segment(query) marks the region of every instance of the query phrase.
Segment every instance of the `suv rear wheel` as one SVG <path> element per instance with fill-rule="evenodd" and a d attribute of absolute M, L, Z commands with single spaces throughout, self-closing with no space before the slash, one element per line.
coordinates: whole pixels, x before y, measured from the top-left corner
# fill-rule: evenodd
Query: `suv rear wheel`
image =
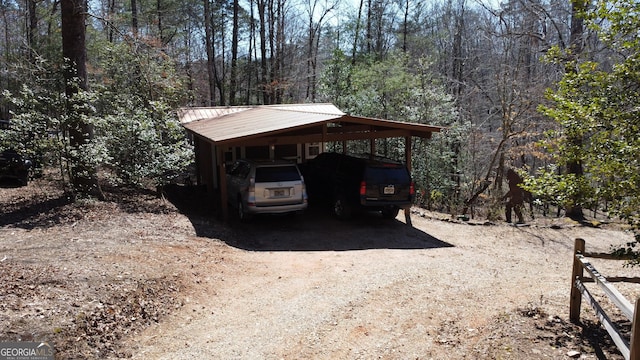
<path fill-rule="evenodd" d="M 382 216 L 387 219 L 395 219 L 397 216 L 399 212 L 399 208 L 395 206 L 387 206 L 382 209 Z"/>

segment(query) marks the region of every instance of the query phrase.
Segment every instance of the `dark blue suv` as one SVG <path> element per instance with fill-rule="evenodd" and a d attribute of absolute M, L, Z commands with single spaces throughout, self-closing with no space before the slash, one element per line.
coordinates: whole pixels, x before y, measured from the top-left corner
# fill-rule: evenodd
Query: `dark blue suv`
<path fill-rule="evenodd" d="M 311 203 L 328 202 L 334 215 L 342 219 L 347 219 L 359 211 L 380 211 L 385 218 L 395 218 L 400 209 L 411 208 L 415 195 L 415 189 L 409 172 L 404 164 L 380 158 L 364 155 L 360 157 L 330 152 L 320 154 L 300 167 L 306 182 L 308 195 Z"/>

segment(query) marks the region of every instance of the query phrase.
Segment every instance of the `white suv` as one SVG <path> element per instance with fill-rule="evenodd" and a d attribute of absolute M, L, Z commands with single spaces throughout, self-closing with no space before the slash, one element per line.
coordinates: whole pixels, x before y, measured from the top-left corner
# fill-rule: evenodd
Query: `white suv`
<path fill-rule="evenodd" d="M 304 180 L 296 164 L 287 162 L 273 161 L 262 161 L 238 160 L 227 168 L 227 184 L 228 200 L 231 205 L 236 208 L 240 220 L 245 220 L 254 214 L 271 214 L 297 212 L 303 212 L 308 207 L 308 200 Z"/>

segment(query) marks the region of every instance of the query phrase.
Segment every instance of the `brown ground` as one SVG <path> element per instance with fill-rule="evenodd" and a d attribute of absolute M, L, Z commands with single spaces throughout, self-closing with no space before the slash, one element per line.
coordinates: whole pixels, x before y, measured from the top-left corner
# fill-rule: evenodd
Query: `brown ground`
<path fill-rule="evenodd" d="M 0 183 L 0 341 L 49 341 L 57 349 L 57 359 L 86 358 L 186 359 L 190 358 L 249 359 L 503 359 L 622 358 L 606 333 L 598 325 L 590 308 L 583 304 L 581 325 L 568 322 L 569 286 L 573 240 L 578 237 L 586 238 L 588 250 L 607 251 L 609 246 L 633 239 L 618 226 L 581 227 L 561 219 L 535 219 L 525 228 L 491 223 L 449 221 L 443 216 L 418 210 L 412 215 L 412 227 L 405 225 L 403 216 L 391 222 L 370 214 L 346 223 L 329 218 L 322 209 L 312 209 L 302 216 L 261 217 L 246 225 L 219 223 L 201 205 L 205 197 L 193 189 L 174 187 L 167 192 L 168 201 L 152 194 L 109 189 L 106 202 L 73 203 L 50 181 L 40 179 L 21 189 Z M 606 275 L 638 275 L 638 270 L 624 268 L 612 261 L 595 264 Z M 640 295 L 638 287 L 620 286 L 632 300 Z M 630 324 L 614 316 L 624 329 Z"/>

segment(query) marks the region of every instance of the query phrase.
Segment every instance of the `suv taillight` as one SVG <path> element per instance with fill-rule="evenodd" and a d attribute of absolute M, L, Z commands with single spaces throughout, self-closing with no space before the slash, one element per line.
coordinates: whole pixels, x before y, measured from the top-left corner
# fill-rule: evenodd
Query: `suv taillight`
<path fill-rule="evenodd" d="M 413 196 L 415 195 L 415 186 L 414 182 L 411 182 L 410 185 L 410 195 Z"/>
<path fill-rule="evenodd" d="M 365 181 L 361 181 L 360 186 L 360 195 L 362 196 L 366 195 L 366 183 Z"/>
<path fill-rule="evenodd" d="M 255 194 L 255 178 L 251 177 L 253 178 L 250 178 L 249 185 L 247 191 L 248 192 L 247 203 L 248 206 L 255 206 L 256 201 Z"/>

